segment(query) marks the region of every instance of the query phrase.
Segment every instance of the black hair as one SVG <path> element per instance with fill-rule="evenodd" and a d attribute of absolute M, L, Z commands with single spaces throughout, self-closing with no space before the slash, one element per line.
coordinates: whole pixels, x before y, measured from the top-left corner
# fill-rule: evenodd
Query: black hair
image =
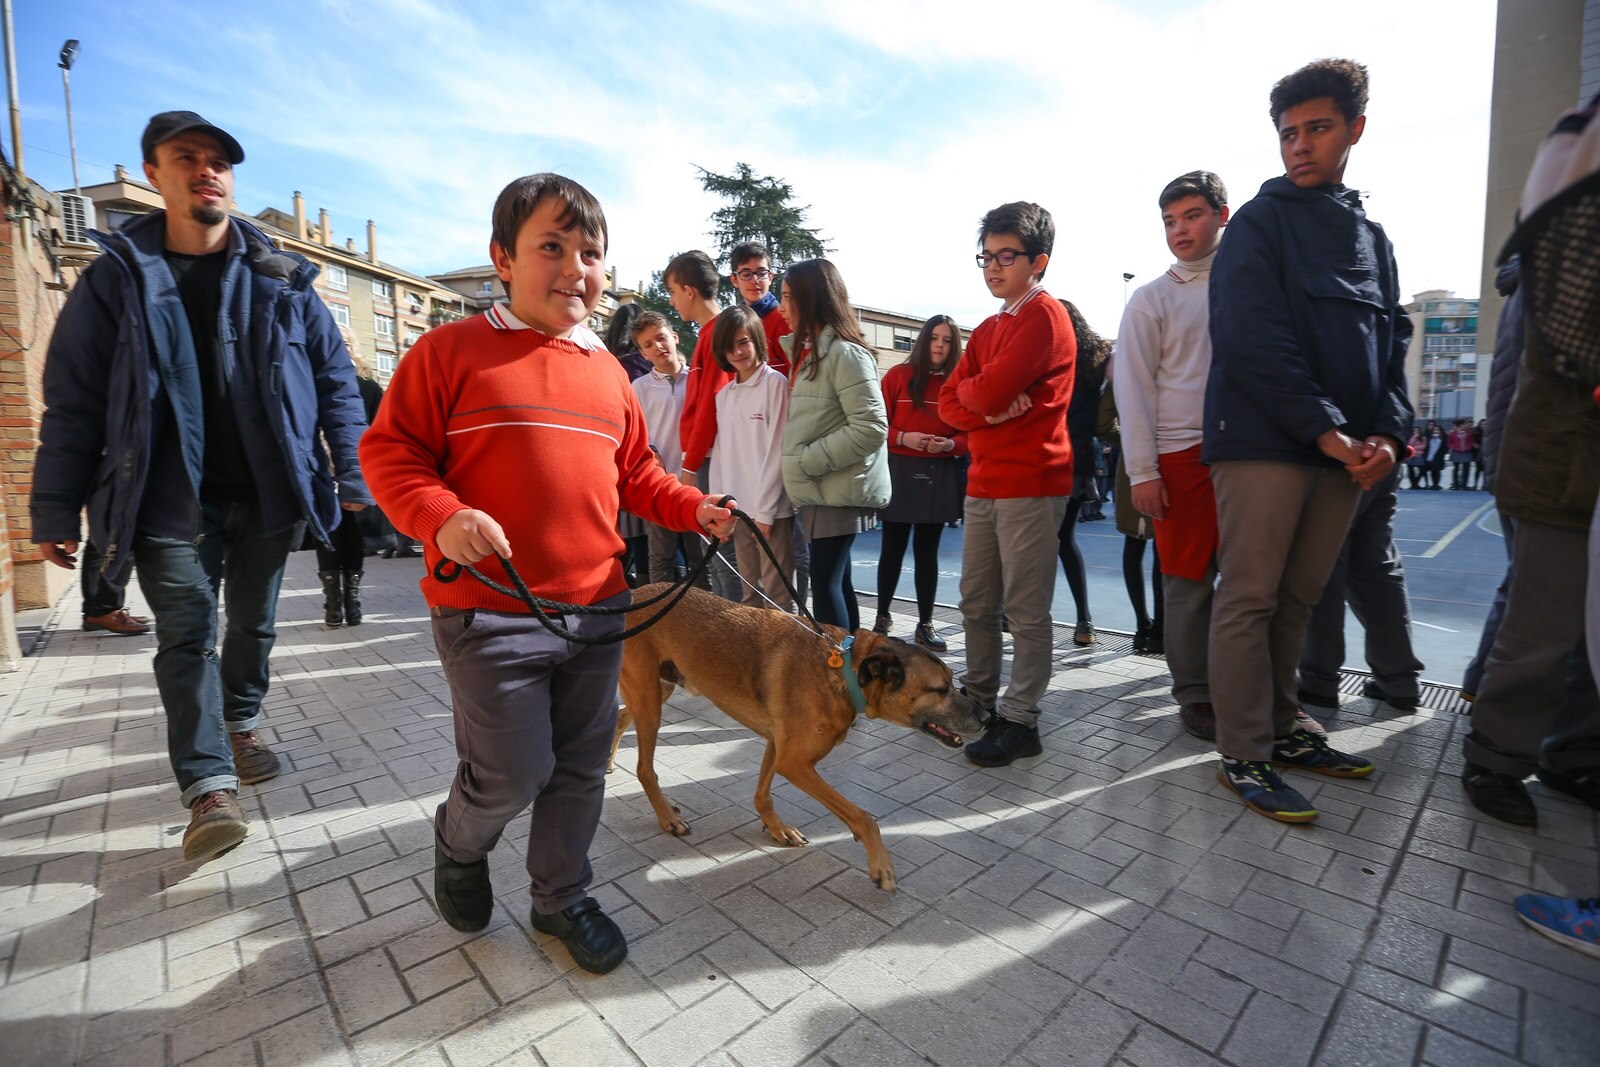
<path fill-rule="evenodd" d="M 600 244 L 603 250 L 608 244 L 608 229 L 603 210 L 597 199 L 579 183 L 560 175 L 544 172 L 518 178 L 507 185 L 497 197 L 492 214 L 492 239 L 510 258 L 514 258 L 517 239 L 522 227 L 544 199 L 554 197 L 561 201 L 563 209 L 554 221 L 563 231 L 578 230 L 587 238 Z"/>
<path fill-rule="evenodd" d="M 712 338 L 712 354 L 717 366 L 730 373 L 735 370 L 726 354 L 732 351 L 735 336 L 741 328 L 747 331 L 753 343 L 760 363 L 765 364 L 768 358 L 766 350 L 765 335 L 759 315 L 746 305 L 735 305 L 718 313 L 714 322 Z"/>
<path fill-rule="evenodd" d="M 1036 203 L 1018 201 L 1004 204 L 988 212 L 981 221 L 978 236 L 980 246 L 987 236 L 1001 234 L 1015 234 L 1022 243 L 1022 250 L 1030 260 L 1052 253 L 1055 234 L 1055 228 L 1051 214 Z M 1035 273 L 1042 278 L 1045 271 L 1041 270 Z"/>
<path fill-rule="evenodd" d="M 1214 173 L 1202 170 L 1195 170 L 1184 174 L 1174 179 L 1165 186 L 1160 195 L 1157 205 L 1162 209 L 1179 200 L 1198 195 L 1205 199 L 1214 212 L 1220 212 L 1228 203 L 1227 192 L 1221 179 Z"/>
<path fill-rule="evenodd" d="M 1275 129 L 1286 110 L 1316 99 L 1331 98 L 1349 124 L 1365 113 L 1368 101 L 1368 71 L 1364 65 L 1348 59 L 1328 58 L 1313 61 L 1277 82 L 1270 93 L 1270 112 Z"/>
<path fill-rule="evenodd" d="M 768 249 L 763 243 L 752 241 L 747 241 L 736 244 L 729 254 L 729 273 L 735 273 L 743 264 L 755 259 L 766 259 L 770 267 L 771 257 Z"/>
<path fill-rule="evenodd" d="M 692 250 L 673 256 L 663 273 L 663 281 L 670 285 L 689 285 L 705 299 L 712 299 L 716 294 L 720 278 L 714 262 L 704 251 Z"/>
<path fill-rule="evenodd" d="M 962 340 L 960 328 L 950 316 L 941 314 L 929 318 L 925 321 L 908 357 L 907 362 L 912 368 L 909 389 L 913 409 L 922 409 L 928 381 L 934 371 L 931 365 L 931 348 L 935 328 L 943 325 L 950 329 L 952 337 L 951 350 L 940 372 L 947 374 L 953 370 L 962 353 Z"/>
<path fill-rule="evenodd" d="M 613 355 L 620 356 L 637 347 L 633 342 L 634 325 L 643 312 L 643 308 L 639 304 L 630 302 L 620 305 L 611 318 L 605 337 L 605 346 Z"/>

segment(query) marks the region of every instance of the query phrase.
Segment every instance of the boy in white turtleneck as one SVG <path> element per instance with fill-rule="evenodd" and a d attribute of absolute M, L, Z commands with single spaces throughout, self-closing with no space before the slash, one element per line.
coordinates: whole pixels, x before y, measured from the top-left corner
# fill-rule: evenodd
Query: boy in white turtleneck
<path fill-rule="evenodd" d="M 1200 459 L 1206 387 L 1211 364 L 1208 285 L 1212 263 L 1229 217 L 1226 191 L 1220 178 L 1207 171 L 1191 171 L 1170 182 L 1158 197 L 1168 246 L 1178 260 L 1164 275 L 1140 287 L 1127 303 L 1115 347 L 1113 382 L 1133 506 L 1153 519 L 1165 595 L 1165 646 L 1182 724 L 1191 734 L 1211 741 L 1216 735 L 1208 679 L 1208 647 L 1212 597 L 1216 577 L 1217 511 L 1208 472 Z"/>

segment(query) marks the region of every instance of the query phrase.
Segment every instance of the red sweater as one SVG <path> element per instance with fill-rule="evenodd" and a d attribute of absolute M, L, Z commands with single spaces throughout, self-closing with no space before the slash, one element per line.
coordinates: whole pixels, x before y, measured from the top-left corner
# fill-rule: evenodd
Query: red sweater
<path fill-rule="evenodd" d="M 909 363 L 902 363 L 890 369 L 883 377 L 881 385 L 888 416 L 888 446 L 891 453 L 922 457 L 939 456 L 960 457 L 968 454 L 967 434 L 953 428 L 939 416 L 939 395 L 945 379 L 944 374 L 930 374 L 925 385 L 922 408 L 916 407 L 909 392 L 913 369 Z M 952 452 L 934 454 L 902 446 L 898 443 L 901 433 L 917 432 L 950 438 L 956 443 Z"/>
<path fill-rule="evenodd" d="M 774 308 L 761 318 L 767 349 L 768 364 L 787 377 L 790 375 L 790 365 L 787 356 L 779 342 L 780 338 L 792 332 L 792 328 L 780 310 Z"/>
<path fill-rule="evenodd" d="M 1073 390 L 1076 353 L 1075 333 L 1066 309 L 1040 287 L 1012 313 L 1003 311 L 984 321 L 972 334 L 968 346 L 939 393 L 939 414 L 951 427 L 968 432 L 971 458 L 966 491 L 972 497 L 996 499 L 1070 495 L 1073 481 L 1073 458 L 1065 418 Z M 985 417 L 1002 413 L 1025 391 L 1033 404 L 1023 415 L 992 426 Z"/>
<path fill-rule="evenodd" d="M 494 592 L 466 574 L 445 585 L 432 576 L 441 555 L 434 540 L 440 526 L 451 514 L 468 507 L 484 511 L 503 527 L 513 550 L 512 560 L 533 594 L 563 602 L 590 604 L 626 590 L 620 559 L 624 546 L 615 529 L 619 508 L 671 529 L 696 531 L 695 511 L 704 494 L 667 475 L 651 452 L 644 418 L 623 367 L 604 349 L 588 350 L 530 329 L 497 330 L 482 315 L 428 331 L 402 359 L 377 415 L 360 442 L 361 467 L 375 498 L 396 527 L 423 541 L 427 570 L 420 587 L 429 605 L 526 613 L 521 602 Z M 511 584 L 496 561 L 488 558 L 478 567 L 501 584 Z"/>
<path fill-rule="evenodd" d="M 715 396 L 735 375 L 719 368 L 712 354 L 712 335 L 716 321 L 714 317 L 701 327 L 688 369 L 683 410 L 680 417 L 680 444 L 683 450 L 682 470 L 697 472 L 708 456 L 716 437 L 716 419 Z"/>

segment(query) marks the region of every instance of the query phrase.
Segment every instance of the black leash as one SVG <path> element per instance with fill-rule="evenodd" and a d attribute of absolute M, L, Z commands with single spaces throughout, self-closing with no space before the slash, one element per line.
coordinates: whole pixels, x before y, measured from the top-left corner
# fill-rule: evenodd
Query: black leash
<path fill-rule="evenodd" d="M 571 604 L 539 597 L 531 592 L 509 558 L 495 556 L 514 587 L 502 585 L 473 566 L 461 564 L 447 558 L 441 559 L 434 569 L 434 579 L 446 584 L 456 581 L 464 571 L 490 589 L 521 602 L 547 631 L 564 640 L 584 646 L 601 646 L 620 642 L 645 631 L 663 618 L 672 610 L 709 566 L 713 555 L 719 554 L 720 544 L 714 539 L 699 563 L 660 593 L 624 606 L 605 607 Z M 574 615 L 603 617 L 621 615 L 651 607 L 668 600 L 665 608 L 639 624 L 616 634 L 596 637 L 570 631 L 556 616 Z M 749 527 L 761 549 L 772 563 L 810 629 L 834 650 L 834 658 L 838 657 L 842 647 L 828 635 L 807 608 L 754 519 L 738 508 L 731 508 L 732 515 Z M 732 498 L 725 495 L 718 503 L 722 507 Z"/>

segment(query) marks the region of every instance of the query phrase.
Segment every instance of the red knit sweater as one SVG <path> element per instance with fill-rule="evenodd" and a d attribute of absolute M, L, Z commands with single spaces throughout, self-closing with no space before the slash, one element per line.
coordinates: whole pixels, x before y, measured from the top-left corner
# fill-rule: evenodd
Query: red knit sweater
<path fill-rule="evenodd" d="M 781 311 L 775 308 L 761 318 L 767 349 L 767 363 L 787 377 L 790 375 L 790 365 L 787 356 L 779 342 L 780 338 L 792 332 L 792 328 Z"/>
<path fill-rule="evenodd" d="M 930 374 L 924 388 L 923 404 L 919 409 L 910 394 L 913 367 L 908 362 L 892 367 L 884 376 L 881 385 L 889 420 L 888 447 L 892 453 L 918 457 L 941 456 L 960 457 L 968 454 L 967 434 L 952 427 L 941 418 L 939 412 L 939 395 L 945 379 L 944 375 Z M 952 452 L 934 454 L 899 445 L 900 435 L 909 432 L 917 432 L 950 438 L 956 443 Z"/>
<path fill-rule="evenodd" d="M 1073 458 L 1065 418 L 1073 389 L 1076 351 L 1075 333 L 1065 308 L 1040 288 L 1013 313 L 1002 312 L 988 318 L 973 332 L 963 355 L 939 392 L 939 415 L 954 428 L 967 431 L 972 461 L 968 473 L 967 494 L 974 497 L 995 499 L 1070 495 L 1073 479 Z M 1018 417 L 992 426 L 985 417 L 1002 413 L 1025 391 L 1033 407 Z"/>
<path fill-rule="evenodd" d="M 716 427 L 715 395 L 736 375 L 720 368 L 713 357 L 711 340 L 716 321 L 714 317 L 700 328 L 696 345 L 691 358 L 685 390 L 684 406 L 680 418 L 680 444 L 684 453 L 682 469 L 692 472 L 697 471 L 705 461 L 715 441 Z"/>
<path fill-rule="evenodd" d="M 695 511 L 704 494 L 669 477 L 651 453 L 644 419 L 622 366 L 604 349 L 591 351 L 533 330 L 497 330 L 479 316 L 428 331 L 402 359 L 377 415 L 360 442 L 361 465 L 370 490 L 394 525 L 423 542 L 428 570 L 420 586 L 429 605 L 525 612 L 520 602 L 493 592 L 466 574 L 446 585 L 432 576 L 441 556 L 434 539 L 440 526 L 452 513 L 468 507 L 484 511 L 504 528 L 513 551 L 512 561 L 534 594 L 559 601 L 588 605 L 625 590 L 616 517 L 620 507 L 667 528 L 696 531 Z M 503 584 L 509 584 L 497 562 L 489 558 L 479 568 Z"/>

